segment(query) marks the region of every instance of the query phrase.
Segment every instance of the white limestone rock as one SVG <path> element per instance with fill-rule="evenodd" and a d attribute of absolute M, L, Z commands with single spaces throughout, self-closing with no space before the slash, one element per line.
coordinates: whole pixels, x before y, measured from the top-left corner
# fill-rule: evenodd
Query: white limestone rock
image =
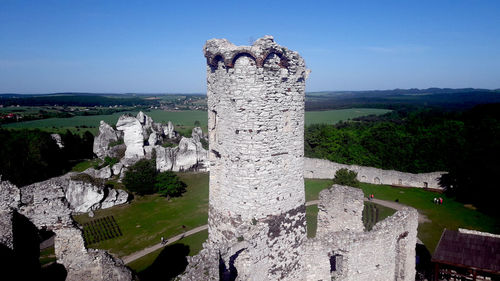
<path fill-rule="evenodd" d="M 100 121 L 99 131 L 98 135 L 94 138 L 93 148 L 93 152 L 100 158 L 103 159 L 106 155 L 107 157 L 107 152 L 109 149 L 109 143 L 118 141 L 119 137 L 116 131 L 109 125 L 105 122 L 104 121 Z"/>
<path fill-rule="evenodd" d="M 127 159 L 135 159 L 144 157 L 144 148 L 143 150 L 144 141 L 142 125 L 135 117 L 130 116 L 122 115 L 119 119 L 117 123 L 117 129 L 124 132 L 124 142 L 126 146 L 125 157 Z"/>
<path fill-rule="evenodd" d="M 179 143 L 179 146 L 174 148 L 166 148 L 158 146 L 156 148 L 157 154 L 156 161 L 157 169 L 161 172 L 170 170 L 173 171 L 185 171 L 189 170 L 206 171 L 208 167 L 207 155 L 207 151 L 203 148 L 201 143 L 193 138 L 187 138 L 183 137 Z"/>
<path fill-rule="evenodd" d="M 104 199 L 105 193 L 103 187 L 98 187 L 90 183 L 79 181 L 70 180 L 67 188 L 65 191 L 65 195 L 66 199 L 69 203 L 71 208 L 76 212 L 83 213 L 98 209 L 101 207 L 100 202 Z"/>
<path fill-rule="evenodd" d="M 177 148 L 166 147 L 159 147 L 156 151 L 157 155 L 156 156 L 156 166 L 157 170 L 161 172 L 173 170 L 173 166 L 175 162 L 176 152 Z"/>
<path fill-rule="evenodd" d="M 86 169 L 83 173 L 87 174 L 95 178 L 106 179 L 110 178 L 112 176 L 112 172 L 111 167 L 107 166 L 98 170 L 91 168 Z"/>
<path fill-rule="evenodd" d="M 60 135 L 58 134 L 51 134 L 51 138 L 55 141 L 59 148 L 64 148 L 64 146 Z"/>
<path fill-rule="evenodd" d="M 176 137 L 176 132 L 174 130 L 174 126 L 169 120 L 167 124 L 163 129 L 163 133 L 167 138 L 171 139 Z"/>
<path fill-rule="evenodd" d="M 201 128 L 200 127 L 196 127 L 192 129 L 192 134 L 191 134 L 193 139 L 195 139 L 195 141 L 201 141 L 199 140 L 203 138 L 203 132 Z"/>
<path fill-rule="evenodd" d="M 149 136 L 148 141 L 149 146 L 155 146 L 157 144 L 159 137 L 157 133 L 153 131 Z"/>
<path fill-rule="evenodd" d="M 123 166 L 123 164 L 121 163 L 116 163 L 116 164 L 112 166 L 112 169 L 113 175 L 119 175 L 121 173 Z"/>
<path fill-rule="evenodd" d="M 101 205 L 101 209 L 104 209 L 112 207 L 118 205 L 122 204 L 127 203 L 129 194 L 126 191 L 117 189 L 110 189 L 106 197 L 102 202 Z"/>

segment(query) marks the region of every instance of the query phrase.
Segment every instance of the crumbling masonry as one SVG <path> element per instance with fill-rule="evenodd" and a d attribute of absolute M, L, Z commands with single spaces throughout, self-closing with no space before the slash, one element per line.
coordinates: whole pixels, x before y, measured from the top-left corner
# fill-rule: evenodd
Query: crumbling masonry
<path fill-rule="evenodd" d="M 207 86 L 209 125 L 210 194 L 209 201 L 209 237 L 201 252 L 189 260 L 190 264 L 181 279 L 186 280 L 378 280 L 414 280 L 417 213 L 415 209 L 405 209 L 374 226 L 372 231 L 365 233 L 361 221 L 363 193 L 351 187 L 335 186 L 321 193 L 318 217 L 318 234 L 316 238 L 308 240 L 306 236 L 305 201 L 303 174 L 304 166 L 303 148 L 305 81 L 308 75 L 304 60 L 296 53 L 276 44 L 270 35 L 259 39 L 251 46 L 236 46 L 224 39 L 209 40 L 204 47 L 204 53 L 207 60 Z"/>

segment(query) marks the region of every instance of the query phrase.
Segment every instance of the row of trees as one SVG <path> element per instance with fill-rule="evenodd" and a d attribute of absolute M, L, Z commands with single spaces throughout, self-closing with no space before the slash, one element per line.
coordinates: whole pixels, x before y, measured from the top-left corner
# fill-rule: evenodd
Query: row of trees
<path fill-rule="evenodd" d="M 19 186 L 27 185 L 36 182 L 45 180 L 52 177 L 61 175 L 69 171 L 74 163 L 82 159 L 92 158 L 93 135 L 87 131 L 82 136 L 74 134 L 68 131 L 60 136 L 65 147 L 59 148 L 49 133 L 38 130 L 10 130 L 0 129 L 0 175 L 2 175 L 2 180 L 8 180 Z"/>
<path fill-rule="evenodd" d="M 500 155 L 500 103 L 477 106 L 465 112 L 444 112 L 425 110 L 410 112 L 402 111 L 393 113 L 380 117 L 362 118 L 354 122 L 348 122 L 335 125 L 312 125 L 305 129 L 305 156 L 327 159 L 344 164 L 355 164 L 416 173 L 436 171 L 448 171 L 449 175 L 442 179 L 442 184 L 450 194 L 465 202 L 473 203 L 486 211 L 494 211 L 495 204 L 491 195 L 498 185 L 495 176 L 500 169 L 499 159 Z"/>
<path fill-rule="evenodd" d="M 181 196 L 186 190 L 186 184 L 180 180 L 176 174 L 170 171 L 167 171 L 158 173 L 156 169 L 156 164 L 154 160 L 142 159 L 137 162 L 133 165 L 125 172 L 125 176 L 123 182 L 127 189 L 140 195 L 157 193 L 167 197 L 174 197 Z"/>

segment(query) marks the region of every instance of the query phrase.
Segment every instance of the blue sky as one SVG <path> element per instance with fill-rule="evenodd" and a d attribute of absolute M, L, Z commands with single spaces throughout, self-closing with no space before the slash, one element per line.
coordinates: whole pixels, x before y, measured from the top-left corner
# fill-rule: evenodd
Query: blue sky
<path fill-rule="evenodd" d="M 68 91 L 89 92 L 192 93 L 205 91 L 205 60 L 202 53 L 203 42 L 211 38 L 226 38 L 236 44 L 246 44 L 264 35 L 273 35 L 276 42 L 300 53 L 312 71 L 307 83 L 307 91 L 447 87 L 500 88 L 500 1 L 463 0 L 443 1 L 438 0 L 360 1 L 236 1 L 113 1 L 109 0 L 45 1 L 0 0 L 0 92 L 39 93 Z"/>

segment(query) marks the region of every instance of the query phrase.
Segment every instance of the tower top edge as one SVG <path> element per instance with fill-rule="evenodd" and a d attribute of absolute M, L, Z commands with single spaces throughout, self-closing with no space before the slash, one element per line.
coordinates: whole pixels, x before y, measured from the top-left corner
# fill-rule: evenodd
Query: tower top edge
<path fill-rule="evenodd" d="M 204 55 L 207 60 L 207 64 L 214 67 L 217 67 L 219 61 L 223 61 L 226 67 L 233 67 L 235 61 L 239 56 L 244 55 L 252 57 L 256 62 L 258 66 L 262 66 L 266 58 L 271 54 L 275 54 L 279 56 L 282 62 L 281 67 L 288 67 L 290 62 L 298 62 L 303 60 L 297 52 L 289 50 L 288 48 L 281 46 L 274 41 L 274 36 L 267 35 L 258 39 L 250 46 L 237 46 L 226 39 L 213 39 L 207 40 L 203 48 Z"/>

